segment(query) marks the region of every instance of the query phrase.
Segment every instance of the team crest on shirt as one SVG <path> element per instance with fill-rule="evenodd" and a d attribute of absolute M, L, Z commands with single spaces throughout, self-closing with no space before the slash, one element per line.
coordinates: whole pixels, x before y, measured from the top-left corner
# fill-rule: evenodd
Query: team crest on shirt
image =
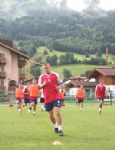
<path fill-rule="evenodd" d="M 60 106 L 60 101 L 58 99 L 57 104 L 57 106 Z"/>
<path fill-rule="evenodd" d="M 59 105 L 60 103 L 60 101 L 56 101 L 58 102 Z"/>

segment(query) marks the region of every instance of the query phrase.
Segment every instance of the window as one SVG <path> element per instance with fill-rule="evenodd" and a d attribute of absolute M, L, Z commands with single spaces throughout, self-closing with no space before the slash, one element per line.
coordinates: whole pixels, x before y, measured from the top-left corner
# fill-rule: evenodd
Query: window
<path fill-rule="evenodd" d="M 0 53 L 0 57 L 4 57 L 4 53 Z"/>
<path fill-rule="evenodd" d="M 2 80 L 0 80 L 0 86 L 4 86 L 4 81 Z"/>
<path fill-rule="evenodd" d="M 4 71 L 4 66 L 2 65 L 0 65 L 0 71 Z"/>

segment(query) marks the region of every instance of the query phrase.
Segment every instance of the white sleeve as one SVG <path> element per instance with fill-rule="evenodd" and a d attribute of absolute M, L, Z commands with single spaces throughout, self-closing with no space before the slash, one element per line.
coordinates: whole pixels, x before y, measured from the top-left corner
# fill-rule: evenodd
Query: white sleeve
<path fill-rule="evenodd" d="M 60 77 L 59 74 L 56 73 L 57 78 L 58 82 L 58 84 L 62 83 L 63 82 Z"/>
<path fill-rule="evenodd" d="M 24 86 L 23 90 L 23 94 L 24 93 L 27 86 Z"/>
<path fill-rule="evenodd" d="M 96 92 L 97 90 L 97 88 L 98 84 L 95 89 Z"/>
<path fill-rule="evenodd" d="M 41 76 L 43 75 L 41 75 L 38 80 L 38 85 L 40 86 L 42 83 Z"/>

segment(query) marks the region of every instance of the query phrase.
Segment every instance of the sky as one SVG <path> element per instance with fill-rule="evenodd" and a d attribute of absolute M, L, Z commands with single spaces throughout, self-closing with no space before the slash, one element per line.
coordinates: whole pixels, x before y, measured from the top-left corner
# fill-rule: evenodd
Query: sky
<path fill-rule="evenodd" d="M 67 6 L 72 9 L 74 10 L 81 11 L 86 8 L 86 6 L 83 0 L 68 0 Z M 100 0 L 99 7 L 103 9 L 108 11 L 109 10 L 115 10 L 115 0 Z"/>
<path fill-rule="evenodd" d="M 88 0 L 86 0 L 67 0 L 67 6 L 72 9 L 77 11 L 81 11 L 86 8 L 86 4 L 83 2 Z M 115 10 L 115 0 L 100 0 L 99 7 L 103 9 L 108 11 L 109 10 Z M 0 2 L 4 2 L 5 6 L 6 11 L 8 9 L 9 9 L 15 0 L 0 0 Z M 53 1 L 58 3 L 59 1 L 59 3 L 63 0 L 47 0 L 49 1 Z M 33 1 L 35 0 L 30 0 Z M 90 1 L 92 0 L 89 0 Z"/>

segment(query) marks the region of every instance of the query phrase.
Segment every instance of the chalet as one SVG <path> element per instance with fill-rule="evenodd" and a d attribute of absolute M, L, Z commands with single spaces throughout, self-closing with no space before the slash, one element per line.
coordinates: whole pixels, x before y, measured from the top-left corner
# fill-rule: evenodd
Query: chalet
<path fill-rule="evenodd" d="M 90 97 L 94 97 L 94 93 L 97 82 L 96 84 L 95 80 L 93 80 L 93 81 L 88 79 L 85 77 L 86 78 L 82 77 L 78 77 L 74 76 L 75 77 L 71 77 L 70 80 L 66 81 L 65 84 L 65 89 L 66 93 L 69 93 L 69 95 L 75 95 L 77 89 L 82 85 L 83 85 L 87 93 Z"/>
<path fill-rule="evenodd" d="M 4 40 L 0 40 L 0 90 L 7 90 L 9 86 L 10 85 L 15 82 L 18 83 L 20 79 L 21 80 L 24 80 L 25 78 L 24 70 L 23 67 L 25 66 L 26 62 L 29 58 L 28 55 L 21 52 L 13 48 L 13 43 L 12 41 Z"/>
<path fill-rule="evenodd" d="M 76 87 L 77 88 L 81 86 L 82 84 L 86 90 L 94 89 L 92 90 L 94 90 L 96 86 L 96 84 L 95 80 L 93 81 L 88 80 L 87 78 L 81 77 L 77 78 L 79 77 L 71 77 L 69 81 L 71 81 L 66 84 L 66 88 L 72 88 Z"/>
<path fill-rule="evenodd" d="M 97 82 L 100 82 L 98 81 L 103 80 L 105 85 L 115 85 L 115 68 L 98 68 L 96 69 L 90 74 L 88 78 L 95 78 Z"/>

